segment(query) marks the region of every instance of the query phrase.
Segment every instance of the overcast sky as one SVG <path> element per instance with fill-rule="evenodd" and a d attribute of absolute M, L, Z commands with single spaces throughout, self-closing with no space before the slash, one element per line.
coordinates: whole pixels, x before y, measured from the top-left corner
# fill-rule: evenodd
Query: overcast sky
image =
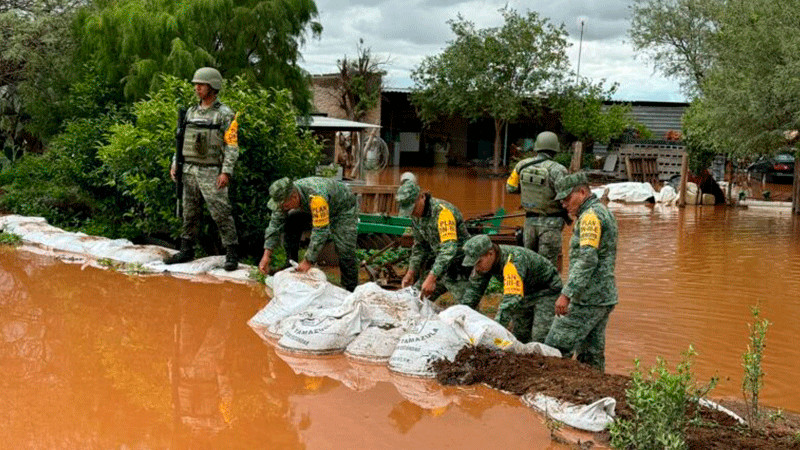
<path fill-rule="evenodd" d="M 439 54 L 454 37 L 446 22 L 460 14 L 479 28 L 494 27 L 502 24 L 502 18 L 498 10 L 506 4 L 521 13 L 534 10 L 555 24 L 565 24 L 571 46 L 567 49 L 574 71 L 577 67 L 581 29 L 580 22 L 584 20 L 584 32 L 580 62 L 580 74 L 596 81 L 603 79 L 620 84 L 615 99 L 633 101 L 687 101 L 679 91 L 677 82 L 654 73 L 652 65 L 641 57 L 635 58 L 627 33 L 629 25 L 629 0 L 608 0 L 601 2 L 589 0 L 554 1 L 532 0 L 527 1 L 509 0 L 316 0 L 323 31 L 320 39 L 310 39 L 302 50 L 304 60 L 301 65 L 312 74 L 331 73 L 336 71 L 336 62 L 344 56 L 354 57 L 359 38 L 380 58 L 389 58 L 390 62 L 386 66 L 388 73 L 384 84 L 389 87 L 406 88 L 413 86 L 409 74 L 424 57 Z"/>

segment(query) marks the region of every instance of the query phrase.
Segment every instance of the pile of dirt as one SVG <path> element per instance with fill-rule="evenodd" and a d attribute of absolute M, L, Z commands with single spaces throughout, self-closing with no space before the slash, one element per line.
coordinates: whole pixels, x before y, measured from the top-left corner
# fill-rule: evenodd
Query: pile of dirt
<path fill-rule="evenodd" d="M 605 397 L 613 397 L 617 402 L 616 413 L 618 418 L 630 419 L 633 413 L 626 401 L 626 391 L 631 377 L 602 373 L 586 365 L 573 360 L 531 354 L 523 355 L 479 347 L 464 347 L 453 362 L 442 360 L 433 365 L 439 382 L 446 385 L 466 385 L 482 383 L 496 389 L 519 395 L 529 392 L 540 393 L 576 404 L 589 404 Z M 741 426 L 735 419 L 719 411 L 702 408 L 701 413 L 702 425 L 691 425 L 687 431 L 687 442 L 690 449 L 764 449 L 787 448 L 800 449 L 800 416 L 782 413 L 781 424 L 772 423 L 760 432 Z M 597 441 L 608 443 L 608 432 L 597 434 Z M 737 407 L 729 402 L 725 406 L 737 411 Z"/>

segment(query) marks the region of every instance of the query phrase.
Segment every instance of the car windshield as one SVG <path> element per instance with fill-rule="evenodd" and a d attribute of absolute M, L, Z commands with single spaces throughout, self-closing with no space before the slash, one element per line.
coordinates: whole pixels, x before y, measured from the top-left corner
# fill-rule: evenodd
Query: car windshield
<path fill-rule="evenodd" d="M 790 154 L 777 154 L 775 158 L 775 162 L 784 163 L 789 163 L 794 162 L 794 156 Z"/>

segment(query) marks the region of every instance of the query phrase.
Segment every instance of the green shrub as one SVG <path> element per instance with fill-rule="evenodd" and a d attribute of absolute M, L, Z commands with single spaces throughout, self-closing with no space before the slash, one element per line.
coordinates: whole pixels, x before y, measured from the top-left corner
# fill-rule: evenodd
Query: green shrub
<path fill-rule="evenodd" d="M 20 236 L 12 233 L 0 232 L 0 245 L 11 245 L 13 246 L 20 245 L 22 241 Z"/>
<path fill-rule="evenodd" d="M 686 410 L 696 409 L 697 401 L 714 387 L 717 380 L 713 378 L 706 387 L 696 387 L 691 369 L 691 358 L 695 353 L 691 346 L 684 355 L 682 362 L 678 364 L 676 373 L 670 373 L 663 359 L 658 358 L 656 365 L 649 370 L 649 376 L 645 376 L 641 370 L 639 359 L 635 360 L 635 369 L 632 373 L 631 385 L 626 392 L 627 401 L 633 412 L 632 419 L 619 419 L 612 423 L 610 429 L 612 447 L 623 449 L 686 449 L 685 429 L 689 422 Z"/>
<path fill-rule="evenodd" d="M 759 396 L 763 381 L 764 371 L 763 373 L 762 364 L 763 353 L 766 347 L 765 339 L 767 330 L 770 324 L 767 319 L 759 320 L 759 315 L 760 311 L 758 305 L 751 308 L 751 312 L 755 322 L 752 324 L 748 324 L 749 332 L 749 343 L 746 351 L 742 356 L 742 363 L 744 370 L 744 374 L 742 384 L 742 389 L 744 397 L 748 424 L 752 427 L 759 427 L 761 420 L 761 414 L 759 410 Z"/>

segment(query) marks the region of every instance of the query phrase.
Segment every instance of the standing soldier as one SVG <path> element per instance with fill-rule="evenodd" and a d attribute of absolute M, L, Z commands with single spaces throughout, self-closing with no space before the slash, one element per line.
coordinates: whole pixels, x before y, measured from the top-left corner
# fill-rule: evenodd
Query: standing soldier
<path fill-rule="evenodd" d="M 194 244 L 198 236 L 203 200 L 207 203 L 209 211 L 219 230 L 222 242 L 226 249 L 225 270 L 232 271 L 238 267 L 237 245 L 238 239 L 227 189 L 239 154 L 238 141 L 238 124 L 236 116 L 229 107 L 217 100 L 217 94 L 221 90 L 223 80 L 218 70 L 204 66 L 196 71 L 192 80 L 199 103 L 188 109 L 185 120 L 185 133 L 182 148 L 184 162 L 182 171 L 183 187 L 183 221 L 180 252 L 164 260 L 167 265 L 194 260 Z M 176 181 L 177 158 L 172 161 L 170 177 Z"/>
<path fill-rule="evenodd" d="M 557 199 L 561 201 L 567 211 L 577 219 L 570 242 L 568 279 L 555 305 L 556 318 L 546 339 L 545 344 L 559 349 L 565 357 L 570 357 L 576 351 L 578 360 L 604 371 L 605 331 L 609 316 L 619 300 L 614 276 L 618 233 L 617 221 L 611 212 L 591 191 L 585 173 L 579 172 L 565 177 L 557 185 Z"/>
<path fill-rule="evenodd" d="M 433 260 L 432 265 L 420 287 L 421 296 L 434 301 L 448 289 L 458 301 L 463 293 L 469 273 L 461 264 L 464 256 L 462 245 L 469 237 L 461 212 L 451 203 L 432 197 L 429 192 L 423 192 L 413 178 L 403 182 L 398 189 L 396 199 L 401 217 L 411 217 L 413 235 L 414 239 L 408 269 L 402 281 L 402 287 L 412 285 L 417 279 L 423 265 Z"/>
<path fill-rule="evenodd" d="M 503 281 L 503 297 L 498 307 L 495 321 L 508 328 L 510 323 L 512 332 L 520 342 L 525 343 L 532 341 L 543 343 L 553 322 L 555 302 L 562 288 L 562 281 L 554 265 L 546 258 L 526 248 L 515 246 L 493 244 L 487 235 L 480 235 L 470 238 L 464 245 L 465 257 L 463 261 L 464 266 L 474 267 L 469 283 L 461 302 L 475 309 L 493 276 Z"/>
<path fill-rule="evenodd" d="M 356 255 L 358 214 L 356 197 L 345 183 L 328 178 L 318 177 L 309 177 L 292 182 L 289 178 L 282 178 L 272 183 L 269 189 L 270 198 L 268 206 L 272 212 L 271 219 L 265 231 L 264 253 L 259 265 L 259 270 L 263 273 L 268 273 L 273 250 L 278 244 L 282 233 L 294 231 L 286 229 L 287 214 L 294 209 L 310 216 L 312 231 L 309 245 L 303 259 L 297 267 L 297 271 L 306 272 L 315 262 L 326 241 L 332 240 L 339 259 L 342 286 L 352 292 L 358 284 L 358 265 Z M 289 235 L 284 237 L 288 255 L 290 248 L 300 245 L 295 242 L 288 242 Z M 292 239 L 300 237 L 295 234 Z"/>
<path fill-rule="evenodd" d="M 526 212 L 526 219 L 524 225 L 524 247 L 535 251 L 548 259 L 560 270 L 560 261 L 562 250 L 562 232 L 567 214 L 555 198 L 555 183 L 567 174 L 567 169 L 551 158 L 559 151 L 558 137 L 550 131 L 543 131 L 537 136 L 534 146 L 537 155 L 518 162 L 507 181 L 507 191 L 511 193 L 521 192 L 521 206 Z"/>

